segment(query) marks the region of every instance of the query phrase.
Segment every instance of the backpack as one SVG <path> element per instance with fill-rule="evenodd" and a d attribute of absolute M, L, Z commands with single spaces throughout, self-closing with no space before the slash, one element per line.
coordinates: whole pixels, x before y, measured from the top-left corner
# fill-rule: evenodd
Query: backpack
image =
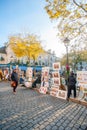
<path fill-rule="evenodd" d="M 68 85 L 73 87 L 74 85 L 75 87 L 76 81 L 76 80 L 74 76 L 69 76 L 68 81 Z"/>

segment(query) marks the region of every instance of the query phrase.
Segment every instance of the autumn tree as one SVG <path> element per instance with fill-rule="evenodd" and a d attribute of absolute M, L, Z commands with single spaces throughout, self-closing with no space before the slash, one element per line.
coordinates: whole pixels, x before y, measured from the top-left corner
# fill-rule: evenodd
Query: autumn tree
<path fill-rule="evenodd" d="M 83 44 L 84 42 L 85 44 L 84 48 L 82 47 L 82 50 L 78 51 L 76 51 L 76 56 L 74 52 L 72 54 L 70 50 L 68 57 L 69 56 L 69 62 L 71 62 L 72 56 L 69 55 L 72 55 L 77 59 L 74 60 L 75 64 L 76 65 L 78 61 L 79 61 L 84 58 L 82 58 L 82 54 L 85 54 L 87 51 L 87 44 L 86 40 L 87 34 L 87 0 L 45 0 L 47 4 L 46 3 L 45 9 L 51 20 L 56 20 L 58 23 L 57 27 L 58 29 L 58 35 L 59 39 L 61 39 L 63 43 L 66 38 L 70 40 L 69 45 L 69 47 L 72 43 L 73 41 L 73 47 L 75 43 L 75 40 L 78 40 L 79 44 L 80 42 L 82 46 Z M 72 47 L 71 48 L 72 50 Z M 65 57 L 64 58 L 65 60 Z"/>
<path fill-rule="evenodd" d="M 85 48 L 84 50 L 85 43 L 83 47 L 83 45 L 81 46 L 80 44 L 82 43 L 77 42 L 77 44 L 75 40 L 75 42 L 72 46 L 71 44 L 70 50 L 68 56 L 69 54 L 69 64 L 73 69 L 74 70 L 78 69 L 77 68 L 77 64 L 82 62 L 83 61 L 87 61 L 87 49 Z M 61 64 L 64 65 L 66 64 L 66 55 L 65 53 L 61 59 Z"/>
<path fill-rule="evenodd" d="M 47 4 L 45 7 L 46 10 L 48 15 L 49 15 L 50 19 L 54 20 L 55 19 L 57 20 L 58 18 L 58 32 L 59 30 L 58 36 L 62 38 L 65 37 L 69 36 L 67 37 L 70 39 L 72 39 L 79 35 L 79 33 L 83 33 L 84 29 L 85 30 L 87 29 L 83 26 L 87 26 L 87 0 L 46 0 Z"/>
<path fill-rule="evenodd" d="M 36 35 L 29 35 L 31 34 L 28 35 L 23 37 L 22 35 L 10 36 L 9 39 L 9 44 L 11 48 L 16 56 L 16 57 L 20 57 L 18 58 L 23 57 L 27 57 L 27 58 L 30 64 L 30 59 L 34 59 L 33 60 L 35 64 L 35 61 L 39 55 L 43 53 L 44 55 L 45 52 L 41 44 L 41 42 Z"/>

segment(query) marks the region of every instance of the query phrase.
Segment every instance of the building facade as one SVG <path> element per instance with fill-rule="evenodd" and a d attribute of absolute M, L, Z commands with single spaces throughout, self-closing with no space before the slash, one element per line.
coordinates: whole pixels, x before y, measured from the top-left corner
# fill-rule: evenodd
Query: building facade
<path fill-rule="evenodd" d="M 10 46 L 8 44 L 7 46 L 1 47 L 0 50 L 0 58 L 1 56 L 0 64 L 16 63 L 18 63 L 18 60 L 21 62 L 19 63 L 26 64 L 28 61 L 27 57 L 25 57 L 17 58 L 13 52 Z M 57 57 L 56 56 L 54 50 L 53 52 L 50 50 L 49 50 L 44 54 L 40 54 L 36 60 L 35 59 L 35 63 L 36 65 L 47 66 L 52 67 L 52 65 L 54 62 L 58 62 L 60 59 Z M 34 65 L 34 63 L 33 59 L 30 59 L 30 65 Z"/>

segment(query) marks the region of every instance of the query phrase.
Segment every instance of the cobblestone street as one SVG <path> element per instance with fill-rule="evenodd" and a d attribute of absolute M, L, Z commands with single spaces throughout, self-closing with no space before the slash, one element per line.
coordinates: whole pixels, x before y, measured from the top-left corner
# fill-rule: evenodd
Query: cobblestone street
<path fill-rule="evenodd" d="M 18 86 L 16 95 L 15 96 L 12 92 L 12 88 L 10 87 L 10 83 L 6 83 L 2 82 L 0 84 L 0 130 L 87 130 L 87 109 L 86 107 L 72 102 L 68 102 L 64 100 L 53 97 L 49 95 L 44 95 L 39 93 L 34 90 L 30 89 L 27 89 L 23 87 L 19 87 Z"/>

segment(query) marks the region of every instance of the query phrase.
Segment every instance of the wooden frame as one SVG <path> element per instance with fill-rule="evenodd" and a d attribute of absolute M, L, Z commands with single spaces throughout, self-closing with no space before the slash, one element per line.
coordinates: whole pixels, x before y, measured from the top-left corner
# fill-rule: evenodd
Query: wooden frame
<path fill-rule="evenodd" d="M 67 91 L 59 90 L 58 93 L 57 97 L 62 99 L 66 99 L 67 97 Z"/>

